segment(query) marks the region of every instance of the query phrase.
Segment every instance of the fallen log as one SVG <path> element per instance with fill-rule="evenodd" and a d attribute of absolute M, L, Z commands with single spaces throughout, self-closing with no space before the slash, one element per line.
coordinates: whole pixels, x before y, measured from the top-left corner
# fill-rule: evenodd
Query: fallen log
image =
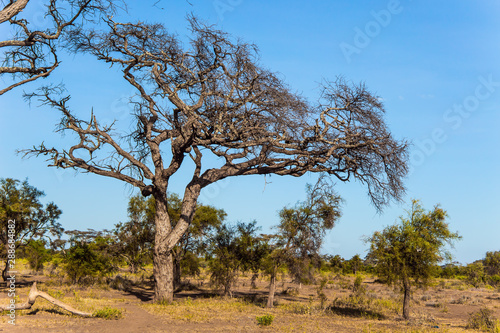
<path fill-rule="evenodd" d="M 31 309 L 37 298 L 37 297 L 41 297 L 45 299 L 51 303 L 71 313 L 79 316 L 88 317 L 92 317 L 91 313 L 84 312 L 77 310 L 70 306 L 60 301 L 46 293 L 38 290 L 36 286 L 36 282 L 34 282 L 32 286 L 28 295 L 28 301 L 24 303 L 20 304 L 16 303 L 15 307 L 7 306 L 0 306 L 0 311 L 18 310 L 22 310 Z"/>

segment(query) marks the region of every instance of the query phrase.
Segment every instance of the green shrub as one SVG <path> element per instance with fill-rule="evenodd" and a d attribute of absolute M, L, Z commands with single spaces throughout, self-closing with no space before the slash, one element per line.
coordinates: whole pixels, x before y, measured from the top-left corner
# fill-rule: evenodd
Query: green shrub
<path fill-rule="evenodd" d="M 478 262 L 479 263 L 474 263 L 470 264 L 465 267 L 466 279 L 467 283 L 468 283 L 473 286 L 473 287 L 478 288 L 483 284 L 486 276 L 484 271 L 484 267 L 482 263 Z"/>
<path fill-rule="evenodd" d="M 258 325 L 263 326 L 270 326 L 272 323 L 274 319 L 274 315 L 268 314 L 261 316 L 257 316 L 256 318 Z"/>
<path fill-rule="evenodd" d="M 487 277 L 489 278 L 488 279 L 488 283 L 492 286 L 494 287 L 496 286 L 500 286 L 500 275 L 498 274 Z"/>
<path fill-rule="evenodd" d="M 123 316 L 122 310 L 114 308 L 109 307 L 105 307 L 105 308 L 98 310 L 97 310 L 93 313 L 93 317 L 107 319 L 107 320 L 118 319 L 122 318 Z"/>
<path fill-rule="evenodd" d="M 73 283 L 79 283 L 92 282 L 93 278 L 105 276 L 117 269 L 112 264 L 110 258 L 106 257 L 99 248 L 98 244 L 94 243 L 83 243 L 76 243 L 70 247 L 64 259 L 64 270 Z"/>
<path fill-rule="evenodd" d="M 358 295 L 364 294 L 366 291 L 365 287 L 362 285 L 363 279 L 363 277 L 359 274 L 357 274 L 352 287 L 353 292 Z"/>
<path fill-rule="evenodd" d="M 30 268 L 38 272 L 42 270 L 45 262 L 49 261 L 51 258 L 49 250 L 45 246 L 45 240 L 30 240 L 24 249 L 24 253 L 25 257 L 28 261 Z"/>

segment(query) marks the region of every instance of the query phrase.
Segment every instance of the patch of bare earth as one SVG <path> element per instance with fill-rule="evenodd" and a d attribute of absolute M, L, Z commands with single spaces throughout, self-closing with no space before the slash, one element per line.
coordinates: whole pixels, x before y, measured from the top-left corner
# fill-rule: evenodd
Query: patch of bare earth
<path fill-rule="evenodd" d="M 32 282 L 36 280 L 40 289 L 80 310 L 91 312 L 108 307 L 121 310 L 123 315 L 121 319 L 80 318 L 54 306 L 43 299 L 38 299 L 31 310 L 17 311 L 15 327 L 8 323 L 9 318 L 4 314 L 0 320 L 0 330 L 10 332 L 100 332 L 105 333 L 146 332 L 463 332 L 470 313 L 485 307 L 490 308 L 496 317 L 500 319 L 500 291 L 483 288 L 477 289 L 469 287 L 459 280 L 443 280 L 426 290 L 419 290 L 414 293 L 412 305 L 412 321 L 406 322 L 400 318 L 400 293 L 367 277 L 363 284 L 365 291 L 359 298 L 350 296 L 353 277 L 341 277 L 331 274 L 326 276 L 328 282 L 323 290 L 326 298 L 321 308 L 317 285 L 300 286 L 283 280 L 279 282 L 276 308 L 270 309 L 264 308 L 268 282 L 264 277 L 257 281 L 257 288 L 250 288 L 250 277 L 240 277 L 232 298 L 220 297 L 208 288 L 206 279 L 194 280 L 189 289 L 177 293 L 173 304 L 167 305 L 151 303 L 152 289 L 151 284 L 145 283 L 128 286 L 125 290 L 116 290 L 101 286 L 83 287 L 57 284 L 43 276 L 21 275 L 16 291 L 21 303 L 25 301 Z M 268 314 L 275 316 L 272 325 L 268 327 L 257 326 L 256 317 Z M 0 302 L 5 305 L 9 299 L 3 286 L 0 290 Z"/>

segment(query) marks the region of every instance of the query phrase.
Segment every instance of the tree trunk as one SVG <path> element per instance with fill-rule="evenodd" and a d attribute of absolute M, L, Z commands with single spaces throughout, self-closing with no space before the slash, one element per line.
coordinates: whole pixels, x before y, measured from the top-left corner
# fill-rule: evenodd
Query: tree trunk
<path fill-rule="evenodd" d="M 9 263 L 8 265 L 8 260 L 5 261 L 5 266 L 3 270 L 2 271 L 2 278 L 5 283 L 7 281 L 8 273 Z"/>
<path fill-rule="evenodd" d="M 181 284 L 181 269 L 180 258 L 179 260 L 178 256 L 174 256 L 173 259 L 173 265 L 174 273 L 173 280 L 174 290 L 178 288 Z"/>
<path fill-rule="evenodd" d="M 200 186 L 195 183 L 194 185 L 190 183 L 186 188 L 184 195 L 180 218 L 173 230 L 168 213 L 166 185 L 162 191 L 160 185 L 154 191 L 156 215 L 155 216 L 155 223 L 156 227 L 155 234 L 155 244 L 153 254 L 153 271 L 155 283 L 154 301 L 159 302 L 167 302 L 169 303 L 173 301 L 174 283 L 174 274 L 173 257 L 172 252 L 175 246 L 187 230 L 192 220 L 196 207 L 197 199 L 200 193 Z"/>
<path fill-rule="evenodd" d="M 274 298 L 276 286 L 276 275 L 274 271 L 271 277 L 269 291 L 268 299 L 267 304 L 267 308 L 273 308 L 274 306 Z"/>
<path fill-rule="evenodd" d="M 403 281 L 403 290 L 404 294 L 403 305 L 403 318 L 407 320 L 408 320 L 410 316 L 409 312 L 410 292 L 410 283 L 407 281 Z"/>
<path fill-rule="evenodd" d="M 155 234 L 155 242 L 153 254 L 153 272 L 155 285 L 154 290 L 154 301 L 171 303 L 173 300 L 173 263 L 171 251 L 166 248 L 164 242 L 171 230 L 171 226 L 167 208 L 166 193 L 155 196 L 155 207 L 156 211 L 155 220 L 156 229 Z"/>
<path fill-rule="evenodd" d="M 259 273 L 255 273 L 252 275 L 251 282 L 251 289 L 257 289 L 256 281 L 259 275 Z"/>

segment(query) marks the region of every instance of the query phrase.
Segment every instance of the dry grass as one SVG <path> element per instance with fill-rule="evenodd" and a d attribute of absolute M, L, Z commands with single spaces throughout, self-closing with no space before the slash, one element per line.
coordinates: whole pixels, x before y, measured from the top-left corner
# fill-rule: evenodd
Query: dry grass
<path fill-rule="evenodd" d="M 80 310 L 94 313 L 100 310 L 104 317 L 111 317 L 120 312 L 123 317 L 112 321 L 98 318 L 85 319 L 74 316 L 42 299 L 38 299 L 32 310 L 18 311 L 17 326 L 19 332 L 93 332 L 97 331 L 116 332 L 143 331 L 153 332 L 160 331 L 167 325 L 170 332 L 232 332 L 236 331 L 259 332 L 422 332 L 464 332 L 469 315 L 485 306 L 491 309 L 492 318 L 500 318 L 500 291 L 486 288 L 471 288 L 460 280 L 439 280 L 426 290 L 419 290 L 414 293 L 412 304 L 412 320 L 408 322 L 401 320 L 401 296 L 399 291 L 375 282 L 375 276 L 363 276 L 362 291 L 355 294 L 351 291 L 355 276 L 338 276 L 332 273 L 323 273 L 317 279 L 327 281 L 321 290 L 323 302 L 318 291 L 319 285 L 301 286 L 283 280 L 278 282 L 277 306 L 271 310 L 264 307 L 268 282 L 265 277 L 257 280 L 257 289 L 250 288 L 250 276 L 241 276 L 235 290 L 236 298 L 217 297 L 209 287 L 207 276 L 192 281 L 196 288 L 179 293 L 171 305 L 154 304 L 143 300 L 151 296 L 151 289 L 145 285 L 149 280 L 146 273 L 135 275 L 121 272 L 122 277 L 133 282 L 134 290 L 114 290 L 105 285 L 98 285 L 83 287 L 61 284 L 60 277 L 30 276 L 28 270 L 21 266 L 20 280 L 27 283 L 17 288 L 18 301 L 25 302 L 32 281 L 37 280 L 39 289 Z M 259 326 L 255 318 L 268 315 L 275 316 L 271 326 Z M 0 320 L 0 329 L 11 331 L 5 315 Z M 0 302 L 4 303 L 8 300 L 5 291 L 0 290 Z"/>

